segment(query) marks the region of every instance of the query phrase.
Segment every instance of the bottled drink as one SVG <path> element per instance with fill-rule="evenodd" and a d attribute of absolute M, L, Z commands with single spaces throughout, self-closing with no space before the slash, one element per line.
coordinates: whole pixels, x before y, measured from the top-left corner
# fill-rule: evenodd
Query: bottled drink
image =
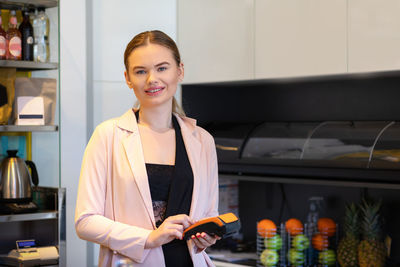
<path fill-rule="evenodd" d="M 1 11 L 0 12 L 0 59 L 2 60 L 6 59 L 7 44 L 6 37 L 6 33 L 3 28 L 2 26 Z"/>
<path fill-rule="evenodd" d="M 309 198 L 309 211 L 307 215 L 307 222 L 306 233 L 309 239 L 312 239 L 313 235 L 318 232 L 317 224 L 322 212 L 323 212 L 324 206 L 324 201 L 323 197 L 315 196 Z M 314 249 L 310 249 L 307 256 L 312 266 L 318 262 L 318 254 Z"/>
<path fill-rule="evenodd" d="M 9 28 L 6 34 L 7 44 L 7 59 L 16 60 L 20 60 L 21 58 L 21 34 L 19 30 L 17 28 L 17 22 L 16 11 L 11 9 L 10 13 Z"/>
<path fill-rule="evenodd" d="M 31 8 L 29 10 L 29 20 L 31 24 L 32 25 L 33 25 L 33 21 L 35 17 L 37 14 L 37 9 Z"/>
<path fill-rule="evenodd" d="M 44 8 L 38 8 L 38 12 L 33 21 L 34 37 L 34 60 L 36 61 L 43 62 L 47 62 L 49 58 L 49 46 L 48 42 L 49 26 L 49 20 L 47 16 L 44 11 Z"/>
<path fill-rule="evenodd" d="M 21 32 L 22 40 L 22 60 L 32 61 L 33 59 L 33 28 L 30 22 L 29 18 L 29 14 L 27 10 L 24 13 L 23 20 L 19 27 L 19 31 Z"/>

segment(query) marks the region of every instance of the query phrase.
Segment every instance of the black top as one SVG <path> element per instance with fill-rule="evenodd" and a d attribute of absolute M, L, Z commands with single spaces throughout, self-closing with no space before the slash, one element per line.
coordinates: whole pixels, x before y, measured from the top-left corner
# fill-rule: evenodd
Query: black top
<path fill-rule="evenodd" d="M 189 215 L 192 198 L 193 186 L 193 172 L 188 158 L 187 153 L 179 124 L 173 114 L 172 119 L 175 135 L 176 143 L 175 166 L 155 164 L 146 164 L 147 174 L 148 174 L 150 190 L 154 207 L 154 202 L 158 200 L 162 202 L 165 197 L 165 192 L 168 191 L 168 195 L 164 217 L 156 223 L 158 227 L 165 218 L 179 214 L 184 214 Z M 166 267 L 189 267 L 193 266 L 192 260 L 189 253 L 186 241 L 176 239 L 162 246 Z M 154 182 L 164 178 L 165 180 L 162 182 L 163 186 L 159 184 L 155 185 Z M 137 120 L 139 120 L 139 111 L 135 112 Z M 157 214 L 159 210 L 155 210 L 155 216 Z"/>
<path fill-rule="evenodd" d="M 170 165 L 154 164 L 146 163 L 146 167 L 150 189 L 155 220 L 157 227 L 161 224 L 165 218 L 166 213 L 166 209 L 169 195 L 170 187 L 174 172 L 175 165 Z"/>
<path fill-rule="evenodd" d="M 170 165 L 156 164 L 146 163 L 146 167 L 150 188 L 152 199 L 154 201 L 168 201 L 168 198 L 170 186 L 173 177 L 174 169 L 175 165 Z"/>

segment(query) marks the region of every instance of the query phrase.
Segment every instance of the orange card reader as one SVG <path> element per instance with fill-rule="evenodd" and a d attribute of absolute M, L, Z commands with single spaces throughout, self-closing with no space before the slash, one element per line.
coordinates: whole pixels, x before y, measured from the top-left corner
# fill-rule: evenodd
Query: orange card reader
<path fill-rule="evenodd" d="M 183 238 L 186 240 L 190 239 L 192 235 L 196 235 L 198 233 L 205 232 L 210 235 L 216 235 L 220 237 L 226 237 L 231 235 L 237 232 L 240 228 L 240 222 L 236 215 L 232 213 L 227 213 L 218 216 L 204 219 L 197 222 L 186 229 L 183 234 Z"/>

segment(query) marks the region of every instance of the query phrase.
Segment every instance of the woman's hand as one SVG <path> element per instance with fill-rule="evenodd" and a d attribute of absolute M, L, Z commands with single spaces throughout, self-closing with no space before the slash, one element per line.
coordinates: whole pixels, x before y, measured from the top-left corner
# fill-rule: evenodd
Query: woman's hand
<path fill-rule="evenodd" d="M 222 238 L 218 236 L 211 236 L 204 232 L 200 233 L 195 234 L 197 235 L 192 235 L 191 238 L 200 251 L 201 251 L 210 246 L 215 244 L 217 240 L 219 240 Z"/>
<path fill-rule="evenodd" d="M 174 239 L 182 239 L 184 229 L 190 226 L 193 222 L 190 217 L 184 214 L 178 214 L 180 215 L 171 216 L 164 220 L 164 221 L 156 230 L 152 231 L 146 241 L 145 249 L 148 249 L 158 247 L 164 244 L 168 243 Z"/>

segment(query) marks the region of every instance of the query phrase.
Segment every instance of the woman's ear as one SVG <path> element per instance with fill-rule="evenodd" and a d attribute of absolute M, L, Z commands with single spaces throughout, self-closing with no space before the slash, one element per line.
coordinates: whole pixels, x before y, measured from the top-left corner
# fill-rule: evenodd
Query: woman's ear
<path fill-rule="evenodd" d="M 133 89 L 133 86 L 129 79 L 129 77 L 126 71 L 124 71 L 124 75 L 125 77 L 126 83 L 130 89 Z"/>
<path fill-rule="evenodd" d="M 179 65 L 179 76 L 178 78 L 180 82 L 182 82 L 184 77 L 184 65 L 185 64 L 181 63 Z"/>

